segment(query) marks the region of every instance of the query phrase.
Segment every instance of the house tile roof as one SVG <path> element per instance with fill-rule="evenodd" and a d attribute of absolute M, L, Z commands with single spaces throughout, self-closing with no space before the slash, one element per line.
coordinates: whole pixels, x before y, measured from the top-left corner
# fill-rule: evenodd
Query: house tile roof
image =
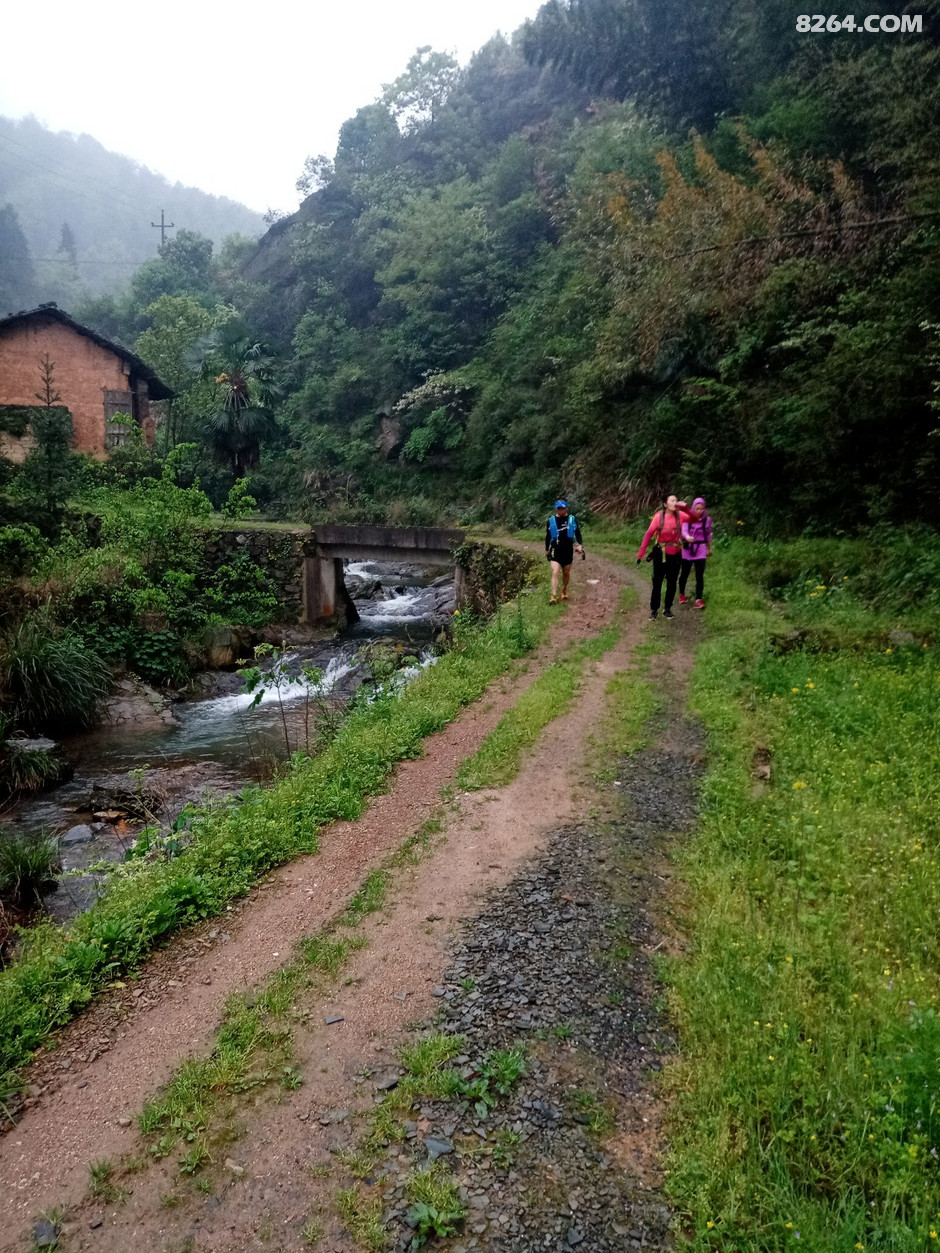
<path fill-rule="evenodd" d="M 134 375 L 147 383 L 150 400 L 171 399 L 175 394 L 154 372 L 143 360 L 125 348 L 76 321 L 52 302 L 29 311 L 21 311 L 5 318 L 0 318 L 0 335 L 31 323 L 54 321 L 69 328 L 119 357 L 130 366 Z"/>

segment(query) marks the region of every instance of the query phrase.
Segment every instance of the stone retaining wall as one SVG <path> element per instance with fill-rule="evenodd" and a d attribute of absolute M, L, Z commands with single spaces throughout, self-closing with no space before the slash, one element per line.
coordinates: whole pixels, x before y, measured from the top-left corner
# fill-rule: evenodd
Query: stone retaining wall
<path fill-rule="evenodd" d="M 494 613 L 500 604 L 512 599 L 534 580 L 537 568 L 537 561 L 529 555 L 496 543 L 479 540 L 468 540 L 456 550 L 457 570 L 457 603 L 459 608 L 469 608 L 476 612 L 488 615 Z"/>
<path fill-rule="evenodd" d="M 261 567 L 273 583 L 282 608 L 278 616 L 280 622 L 300 622 L 303 616 L 303 564 L 305 559 L 316 555 L 316 545 L 309 528 L 299 527 L 292 531 L 243 529 L 234 528 L 206 532 L 205 553 L 207 566 L 210 572 L 230 561 L 235 554 L 246 552 Z"/>

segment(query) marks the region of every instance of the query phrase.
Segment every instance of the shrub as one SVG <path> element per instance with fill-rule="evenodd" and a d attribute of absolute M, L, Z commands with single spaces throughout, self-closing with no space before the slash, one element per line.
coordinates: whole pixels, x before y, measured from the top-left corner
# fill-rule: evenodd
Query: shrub
<path fill-rule="evenodd" d="M 55 875 L 59 865 L 58 843 L 57 839 L 35 834 L 11 835 L 0 838 L 0 896 L 11 903 L 21 905 L 38 900 L 42 892 L 54 886 L 56 881 Z"/>
<path fill-rule="evenodd" d="M 44 610 L 25 617 L 0 645 L 0 695 L 14 723 L 34 732 L 91 725 L 96 718 L 99 705 L 109 687 L 109 673 L 98 653 L 88 646 L 74 630 L 57 626 L 49 612 Z"/>
<path fill-rule="evenodd" d="M 0 573 L 12 576 L 17 576 L 29 571 L 46 551 L 46 542 L 37 528 L 29 524 L 21 526 L 9 526 L 0 527 Z"/>
<path fill-rule="evenodd" d="M 205 599 L 208 612 L 220 616 L 225 622 L 257 628 L 266 625 L 276 617 L 280 607 L 275 587 L 267 574 L 248 553 L 240 552 L 214 571 L 211 586 L 207 589 Z"/>

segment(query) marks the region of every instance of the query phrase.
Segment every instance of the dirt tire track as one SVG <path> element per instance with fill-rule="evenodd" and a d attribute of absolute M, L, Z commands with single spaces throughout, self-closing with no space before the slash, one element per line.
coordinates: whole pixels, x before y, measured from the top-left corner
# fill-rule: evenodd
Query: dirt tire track
<path fill-rule="evenodd" d="M 44 1090 L 13 1131 L 0 1141 L 0 1184 L 3 1188 L 4 1250 L 24 1247 L 20 1234 L 32 1218 L 54 1206 L 76 1205 L 87 1188 L 89 1162 L 128 1153 L 138 1137 L 133 1126 L 122 1126 L 186 1056 L 205 1051 L 218 1023 L 225 1000 L 231 994 L 259 982 L 284 963 L 295 940 L 322 927 L 343 906 L 366 872 L 416 829 L 438 802 L 440 788 L 452 780 L 458 763 L 475 750 L 503 714 L 555 656 L 603 627 L 613 616 L 625 574 L 619 566 L 598 559 L 575 567 L 574 598 L 522 675 L 499 681 L 450 725 L 427 739 L 423 758 L 400 764 L 389 791 L 375 799 L 361 820 L 334 824 L 321 832 L 321 851 L 281 868 L 236 911 L 178 936 L 142 968 L 143 981 L 161 987 L 161 998 L 147 1012 L 117 1013 L 114 1006 L 133 1004 L 129 990 L 107 995 L 61 1034 L 54 1051 L 35 1066 L 29 1078 Z M 63 1071 L 60 1063 L 84 1055 L 95 1040 L 107 1050 L 99 1057 Z M 543 775 L 529 803 L 513 793 L 523 815 L 546 801 Z M 228 925 L 229 941 L 204 948 L 210 932 Z M 559 812 L 570 801 L 560 776 L 554 789 Z M 463 868 L 474 883 L 488 851 Z M 507 834 L 515 841 L 521 829 L 516 815 Z M 571 713 L 585 719 L 584 693 Z M 406 954 L 418 953 L 412 936 L 403 942 Z M 533 760 L 516 782 L 532 779 Z M 387 1029 L 392 1030 L 397 1011 L 392 1007 Z M 480 794 L 476 809 L 489 803 Z M 588 585 L 588 574 L 600 581 Z"/>

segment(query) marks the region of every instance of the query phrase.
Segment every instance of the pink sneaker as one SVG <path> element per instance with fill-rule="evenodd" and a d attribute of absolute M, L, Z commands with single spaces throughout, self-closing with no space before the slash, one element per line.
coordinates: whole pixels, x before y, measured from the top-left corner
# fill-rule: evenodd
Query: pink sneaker
<path fill-rule="evenodd" d="M 694 603 L 693 608 L 698 609 L 704 609 L 705 605 L 704 601 L 698 598 Z"/>
<path fill-rule="evenodd" d="M 688 603 L 688 599 L 686 595 L 680 592 L 679 597 L 679 605 L 685 605 Z"/>

